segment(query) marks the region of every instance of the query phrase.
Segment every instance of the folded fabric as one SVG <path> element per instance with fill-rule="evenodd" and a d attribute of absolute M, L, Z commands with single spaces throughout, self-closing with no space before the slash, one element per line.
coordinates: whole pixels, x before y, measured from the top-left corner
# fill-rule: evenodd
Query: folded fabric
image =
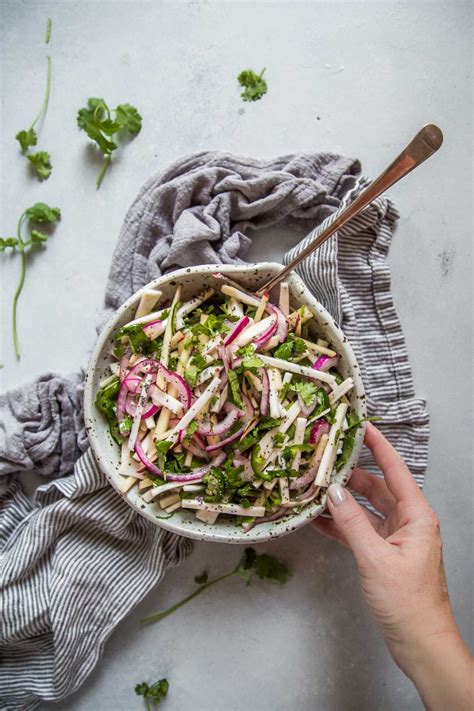
<path fill-rule="evenodd" d="M 3 625 L 1 645 L 0 696 L 4 709 L 33 709 L 41 699 L 61 700 L 78 688 L 96 664 L 106 640 L 116 625 L 156 584 L 169 566 L 178 564 L 191 549 L 190 542 L 163 531 L 135 513 L 109 486 L 89 451 L 82 418 L 81 374 L 66 378 L 50 374 L 0 397 L 0 537 L 3 553 Z M 205 263 L 242 263 L 251 240 L 245 231 L 277 225 L 322 228 L 363 186 L 357 161 L 329 154 L 286 156 L 265 162 L 219 153 L 201 153 L 180 160 L 145 184 L 125 217 L 107 284 L 103 322 L 120 304 L 145 283 L 174 268 Z M 421 485 L 427 464 L 428 418 L 423 401 L 415 398 L 405 344 L 390 292 L 390 277 L 386 260 L 397 212 L 389 200 L 380 198 L 299 268 L 302 277 L 342 326 L 357 353 L 368 395 L 369 413 L 381 416 L 380 426 L 403 455 Z M 18 472 L 37 472 L 52 480 L 37 489 L 35 506 L 27 500 L 18 481 Z M 311 238 L 311 234 L 284 258 L 287 262 Z M 372 466 L 365 452 L 363 462 Z"/>

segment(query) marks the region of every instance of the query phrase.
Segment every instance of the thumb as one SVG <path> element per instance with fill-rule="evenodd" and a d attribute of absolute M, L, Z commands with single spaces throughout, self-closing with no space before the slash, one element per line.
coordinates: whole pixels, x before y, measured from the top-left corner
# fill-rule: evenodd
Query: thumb
<path fill-rule="evenodd" d="M 358 563 L 366 560 L 383 545 L 383 540 L 375 530 L 365 513 L 362 507 L 358 504 L 349 491 L 338 484 L 332 484 L 328 490 L 328 508 L 337 527 L 344 536 Z"/>

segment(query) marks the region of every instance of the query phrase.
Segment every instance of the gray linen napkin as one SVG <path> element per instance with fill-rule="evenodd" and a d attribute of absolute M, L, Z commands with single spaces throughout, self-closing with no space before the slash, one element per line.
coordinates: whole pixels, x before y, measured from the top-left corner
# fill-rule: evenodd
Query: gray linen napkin
<path fill-rule="evenodd" d="M 93 669 L 112 630 L 161 578 L 169 566 L 178 564 L 191 548 L 189 541 L 167 533 L 136 514 L 109 486 L 89 451 L 82 418 L 82 374 L 66 378 L 49 373 L 0 397 L 0 539 L 3 551 L 3 625 L 1 645 L 0 694 L 3 709 L 33 709 L 41 699 L 60 700 L 75 691 Z M 357 161 L 328 154 L 286 156 L 265 162 L 218 153 L 200 153 L 180 160 L 145 184 L 125 218 L 112 264 L 106 292 L 104 319 L 138 288 L 164 272 L 179 267 L 205 263 L 242 263 L 251 240 L 243 232 L 275 225 L 323 226 L 363 185 Z M 425 472 L 429 431 L 424 402 L 415 398 L 405 344 L 391 296 L 389 271 L 385 261 L 397 213 L 390 201 L 381 198 L 300 267 L 300 274 L 345 330 L 359 358 L 368 395 L 369 412 L 383 417 L 380 426 L 406 459 L 420 485 Z M 35 507 L 27 500 L 14 474 L 32 470 L 52 479 L 37 490 Z M 311 235 L 285 257 L 290 259 Z M 372 466 L 365 452 L 364 464 Z"/>

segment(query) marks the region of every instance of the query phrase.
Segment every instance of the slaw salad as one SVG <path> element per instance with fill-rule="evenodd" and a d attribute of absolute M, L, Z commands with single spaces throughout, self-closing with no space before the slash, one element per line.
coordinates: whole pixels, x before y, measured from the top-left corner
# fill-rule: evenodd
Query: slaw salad
<path fill-rule="evenodd" d="M 181 285 L 177 286 L 171 303 L 158 310 L 162 292 L 150 289 L 143 292 L 135 317 L 116 332 L 112 354 L 111 375 L 100 383 L 95 404 L 108 421 L 111 436 L 122 449 L 119 471 L 123 478 L 119 488 L 124 494 L 136 485 L 145 502 L 157 501 L 166 517 L 181 509 L 194 511 L 197 518 L 211 525 L 221 516 L 230 517 L 247 532 L 256 525 L 299 512 L 311 502 L 320 500 L 335 471 L 342 469 L 352 451 L 360 422 L 347 396 L 353 388 L 353 381 L 339 373 L 340 357 L 327 341 L 312 336 L 314 316 L 305 305 L 291 312 L 288 283 L 281 283 L 278 306 L 270 302 L 268 293 L 259 298 L 222 278 L 220 289 L 210 287 L 185 302 L 181 301 Z"/>

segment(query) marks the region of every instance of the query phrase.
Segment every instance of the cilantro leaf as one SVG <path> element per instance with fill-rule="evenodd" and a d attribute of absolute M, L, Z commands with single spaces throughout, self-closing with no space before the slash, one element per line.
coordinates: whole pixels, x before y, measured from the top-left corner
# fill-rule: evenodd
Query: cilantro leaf
<path fill-rule="evenodd" d="M 302 355 L 306 352 L 306 345 L 303 339 L 297 337 L 292 333 L 290 333 L 287 339 L 280 345 L 276 348 L 273 354 L 276 357 L 285 360 L 289 360 Z"/>
<path fill-rule="evenodd" d="M 268 91 L 267 82 L 262 78 L 265 71 L 265 67 L 260 74 L 256 74 L 252 69 L 242 70 L 238 76 L 238 82 L 244 89 L 241 94 L 241 98 L 247 102 L 259 100 Z"/>
<path fill-rule="evenodd" d="M 291 574 L 289 568 L 282 562 L 266 554 L 258 555 L 253 548 L 247 547 L 237 566 L 232 570 L 224 574 L 206 581 L 202 583 L 200 587 L 182 600 L 165 610 L 141 620 L 145 624 L 160 621 L 174 612 L 208 588 L 235 575 L 243 578 L 246 582 L 248 587 L 254 573 L 261 579 L 282 584 L 286 583 Z M 200 580 L 194 579 L 200 583 Z"/>
<path fill-rule="evenodd" d="M 286 583 L 291 575 L 291 572 L 285 564 L 269 555 L 265 554 L 257 555 L 254 564 L 255 574 L 261 579 L 282 584 Z"/>
<path fill-rule="evenodd" d="M 34 168 L 38 177 L 42 180 L 47 179 L 50 175 L 52 171 L 52 166 L 49 152 L 44 151 L 40 151 L 36 153 L 27 153 L 26 158 L 30 161 Z"/>
<path fill-rule="evenodd" d="M 236 354 L 239 357 L 244 357 L 242 358 L 251 357 L 255 355 L 256 349 L 254 345 L 252 344 L 249 344 L 242 346 L 237 349 Z"/>
<path fill-rule="evenodd" d="M 184 378 L 190 387 L 193 388 L 196 386 L 199 372 L 196 366 L 191 364 L 192 365 L 187 365 L 186 370 L 184 374 Z"/>
<path fill-rule="evenodd" d="M 21 357 L 17 329 L 17 313 L 18 301 L 24 285 L 27 265 L 27 261 L 25 258 L 25 252 L 33 245 L 44 242 L 48 239 L 47 235 L 37 229 L 31 231 L 29 240 L 25 240 L 23 234 L 24 225 L 27 220 L 39 223 L 52 223 L 59 219 L 61 214 L 59 208 L 51 207 L 45 203 L 39 202 L 28 208 L 22 213 L 18 222 L 17 233 L 17 237 L 0 238 L 0 252 L 4 252 L 6 248 L 10 248 L 22 254 L 19 282 L 13 298 L 13 342 L 17 358 Z"/>
<path fill-rule="evenodd" d="M 60 219 L 61 213 L 60 209 L 56 207 L 51 207 L 41 201 L 26 209 L 24 213 L 31 221 L 41 223 L 52 223 Z"/>
<path fill-rule="evenodd" d="M 49 154 L 45 151 L 40 151 L 34 154 L 28 153 L 28 149 L 37 145 L 38 137 L 35 127 L 45 115 L 48 107 L 51 87 L 51 59 L 49 55 L 47 58 L 47 73 L 46 86 L 43 101 L 37 115 L 29 128 L 25 130 L 20 130 L 15 137 L 20 145 L 21 152 L 31 163 L 35 169 L 37 177 L 41 180 L 47 179 L 51 173 L 52 169 L 51 160 Z M 46 42 L 49 42 L 51 26 L 51 20 L 48 18 L 46 38 Z"/>
<path fill-rule="evenodd" d="M 30 239 L 32 244 L 40 244 L 47 241 L 48 237 L 49 236 L 40 231 L 36 230 L 32 230 L 30 234 Z"/>
<path fill-rule="evenodd" d="M 0 252 L 6 251 L 4 250 L 9 247 L 13 249 L 18 245 L 18 239 L 13 237 L 8 237 L 10 238 L 0 238 Z"/>
<path fill-rule="evenodd" d="M 233 401 L 236 406 L 242 409 L 244 408 L 244 403 L 242 397 L 239 380 L 237 375 L 234 370 L 229 370 L 227 374 L 232 396 Z"/>
<path fill-rule="evenodd" d="M 253 570 L 257 556 L 255 549 L 249 547 L 245 549 L 244 554 L 233 574 L 240 575 L 238 576 L 243 577 L 247 584 L 249 586 L 253 571 Z"/>
<path fill-rule="evenodd" d="M 15 137 L 20 144 L 21 150 L 23 154 L 26 154 L 28 148 L 37 145 L 37 134 L 34 128 L 31 128 L 24 130 L 19 131 Z"/>
<path fill-rule="evenodd" d="M 160 704 L 162 700 L 166 697 L 169 689 L 169 682 L 164 678 L 151 685 L 151 686 L 144 682 L 135 686 L 135 693 L 138 695 L 143 697 L 146 707 L 148 710 Z"/>
<path fill-rule="evenodd" d="M 290 383 L 289 389 L 299 394 L 301 397 L 305 405 L 309 407 L 314 401 L 317 395 L 318 388 L 313 382 L 305 381 Z"/>
<path fill-rule="evenodd" d="M 110 382 L 98 390 L 95 401 L 95 404 L 97 408 L 105 417 L 109 425 L 109 430 L 112 437 L 116 443 L 121 444 L 122 442 L 117 421 L 117 398 L 120 387 L 120 381 L 118 377 L 114 377 Z"/>
<path fill-rule="evenodd" d="M 99 189 L 105 173 L 110 163 L 112 154 L 118 147 L 118 143 L 113 138 L 121 130 L 127 131 L 131 136 L 135 136 L 140 132 L 142 119 L 136 108 L 128 104 L 120 104 L 114 109 L 110 109 L 103 98 L 90 97 L 85 107 L 80 108 L 77 114 L 77 124 L 80 130 L 84 130 L 90 139 L 96 143 L 105 160 L 97 178 L 96 185 Z"/>
<path fill-rule="evenodd" d="M 248 356 L 243 358 L 242 367 L 247 370 L 255 370 L 263 366 L 263 363 L 258 356 Z"/>
<path fill-rule="evenodd" d="M 209 576 L 207 570 L 205 570 L 199 575 L 194 577 L 194 581 L 198 584 L 200 585 L 205 584 L 208 580 Z"/>
<path fill-rule="evenodd" d="M 136 108 L 127 103 L 116 106 L 116 121 L 120 126 L 122 128 L 126 128 L 131 134 L 137 134 L 140 132 L 142 125 L 142 118 Z"/>

